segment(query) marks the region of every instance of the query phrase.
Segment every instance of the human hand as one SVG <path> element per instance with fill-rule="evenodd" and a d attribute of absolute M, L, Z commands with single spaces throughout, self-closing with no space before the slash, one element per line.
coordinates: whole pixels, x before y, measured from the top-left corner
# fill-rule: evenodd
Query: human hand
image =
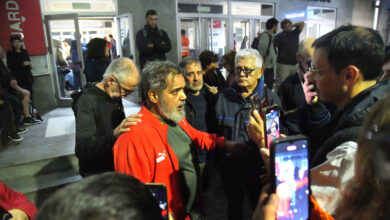
<path fill-rule="evenodd" d="M 153 43 L 149 43 L 151 44 L 147 44 L 147 47 L 152 48 L 154 47 Z"/>
<path fill-rule="evenodd" d="M 267 171 L 269 174 L 270 170 L 269 168 L 270 166 L 270 154 L 269 149 L 265 148 L 261 148 L 260 151 L 261 156 L 265 165 Z"/>
<path fill-rule="evenodd" d="M 204 84 L 209 91 L 214 95 L 218 93 L 218 88 L 214 86 L 211 86 L 205 83 Z"/>
<path fill-rule="evenodd" d="M 265 186 L 264 186 L 260 195 L 256 208 L 252 217 L 252 220 L 275 220 L 276 218 L 276 214 L 278 202 L 278 200 L 277 196 L 273 193 L 271 194 L 269 193 L 270 189 L 270 185 L 269 184 Z"/>
<path fill-rule="evenodd" d="M 118 138 L 120 135 L 130 130 L 129 126 L 133 126 L 142 121 L 140 118 L 142 117 L 142 114 L 134 114 L 126 118 L 115 128 L 113 134 L 114 132 L 114 137 Z"/>
<path fill-rule="evenodd" d="M 266 136 L 264 130 L 264 123 L 258 111 L 256 110 L 252 110 L 251 113 L 249 117 L 249 122 L 247 125 L 247 129 L 248 135 L 257 145 L 260 151 L 261 148 L 265 148 L 265 138 Z"/>
<path fill-rule="evenodd" d="M 11 220 L 29 220 L 29 217 L 28 216 L 23 210 L 19 209 L 10 209 L 12 210 L 8 210 L 8 211 L 12 216 Z"/>
<path fill-rule="evenodd" d="M 311 72 L 306 72 L 304 76 L 305 81 L 303 85 L 302 85 L 305 97 L 305 99 L 306 103 L 310 105 L 310 104 L 314 104 L 318 99 L 318 94 L 316 90 L 315 89 L 314 85 L 309 83 L 309 79 L 311 75 Z"/>
<path fill-rule="evenodd" d="M 21 94 L 22 92 L 23 96 L 29 96 L 30 94 L 30 92 L 28 90 L 22 89 Z"/>
<path fill-rule="evenodd" d="M 24 61 L 23 64 L 23 66 L 28 66 L 32 64 L 28 61 Z"/>

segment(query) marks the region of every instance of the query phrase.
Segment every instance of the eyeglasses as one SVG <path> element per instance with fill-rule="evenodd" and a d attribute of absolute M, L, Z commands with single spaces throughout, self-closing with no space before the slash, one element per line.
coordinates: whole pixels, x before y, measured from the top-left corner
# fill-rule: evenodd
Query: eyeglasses
<path fill-rule="evenodd" d="M 237 67 L 235 67 L 234 70 L 235 70 L 235 74 L 239 74 L 243 71 L 246 77 L 250 75 L 254 70 L 258 69 L 259 68 L 250 69 L 245 67 L 243 68 L 239 66 Z"/>
<path fill-rule="evenodd" d="M 120 92 L 122 95 L 122 90 L 124 91 L 124 95 L 125 97 L 129 95 L 137 89 L 130 90 L 122 88 L 122 87 L 116 77 L 114 77 L 115 80 L 118 85 Z"/>
<path fill-rule="evenodd" d="M 310 72 L 316 74 L 321 72 L 319 71 L 323 71 L 320 69 L 316 69 L 312 64 L 309 68 L 309 70 Z"/>

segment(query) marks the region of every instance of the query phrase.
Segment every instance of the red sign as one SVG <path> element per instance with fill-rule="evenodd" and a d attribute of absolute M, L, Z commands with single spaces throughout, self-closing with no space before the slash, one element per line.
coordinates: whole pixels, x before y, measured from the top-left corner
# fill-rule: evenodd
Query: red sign
<path fill-rule="evenodd" d="M 0 0 L 0 41 L 0 45 L 6 50 L 10 49 L 11 45 L 9 40 L 11 36 L 19 36 L 23 39 L 25 47 L 28 51 L 30 55 L 46 55 L 46 48 L 43 29 L 43 25 L 39 0 Z"/>
<path fill-rule="evenodd" d="M 221 20 L 213 20 L 213 28 L 221 28 Z"/>

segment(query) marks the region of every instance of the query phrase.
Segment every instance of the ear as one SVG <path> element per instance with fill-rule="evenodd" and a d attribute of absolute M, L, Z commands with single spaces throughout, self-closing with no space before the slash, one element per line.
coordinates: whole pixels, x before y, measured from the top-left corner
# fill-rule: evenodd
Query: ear
<path fill-rule="evenodd" d="M 346 67 L 342 70 L 342 74 L 344 74 L 344 79 L 347 86 L 352 86 L 359 80 L 360 74 L 361 74 L 359 69 L 355 66 L 354 65 L 350 65 Z"/>
<path fill-rule="evenodd" d="M 296 59 L 297 61 L 300 60 L 301 56 L 299 53 L 296 53 Z"/>
<path fill-rule="evenodd" d="M 114 75 L 113 77 L 112 75 L 108 77 L 107 80 L 107 84 L 110 86 L 112 86 L 113 83 L 116 83 L 116 81 L 114 77 Z"/>
<path fill-rule="evenodd" d="M 150 90 L 148 91 L 148 95 L 150 102 L 154 103 L 158 103 L 159 99 L 158 93 L 154 91 Z"/>
<path fill-rule="evenodd" d="M 256 72 L 256 78 L 257 80 L 261 78 L 264 72 L 264 68 L 259 68 L 261 69 L 257 69 Z"/>

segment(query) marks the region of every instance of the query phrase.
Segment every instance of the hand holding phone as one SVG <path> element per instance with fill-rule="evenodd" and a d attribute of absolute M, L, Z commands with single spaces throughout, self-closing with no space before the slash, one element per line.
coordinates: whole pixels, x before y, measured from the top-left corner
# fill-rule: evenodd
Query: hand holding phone
<path fill-rule="evenodd" d="M 309 77 L 310 79 L 311 72 L 306 72 L 304 76 L 305 80 L 304 84 L 302 85 L 305 96 L 305 100 L 308 105 L 313 104 L 318 101 L 318 94 L 316 90 L 314 85 L 309 82 Z"/>
<path fill-rule="evenodd" d="M 291 136 L 287 138 L 281 138 L 272 142 L 271 147 L 271 157 L 270 155 L 271 162 L 270 166 L 271 170 L 270 175 L 272 187 L 278 197 L 279 201 L 277 212 L 277 219 L 309 219 L 309 206 L 310 196 L 309 185 L 310 179 L 308 153 L 308 142 L 307 137 L 300 135 L 296 136 Z"/>
<path fill-rule="evenodd" d="M 247 128 L 248 136 L 255 142 L 259 149 L 263 148 L 266 146 L 265 143 L 265 138 L 266 136 L 264 130 L 264 124 L 263 119 L 262 119 L 258 110 L 254 110 L 253 112 L 252 110 L 249 116 L 249 122 L 247 126 Z"/>
<path fill-rule="evenodd" d="M 268 149 L 269 149 L 271 142 L 275 139 L 280 138 L 280 114 L 281 110 L 279 106 L 277 105 L 273 105 L 265 108 L 263 108 L 263 114 L 265 121 L 264 126 L 264 130 L 266 134 L 265 142 Z"/>

